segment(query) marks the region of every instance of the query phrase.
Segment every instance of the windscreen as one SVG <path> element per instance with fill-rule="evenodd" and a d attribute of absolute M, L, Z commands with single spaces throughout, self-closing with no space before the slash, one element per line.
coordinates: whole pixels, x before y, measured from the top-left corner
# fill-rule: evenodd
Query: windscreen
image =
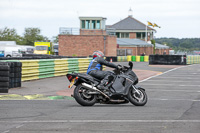
<path fill-rule="evenodd" d="M 48 47 L 46 46 L 36 46 L 36 50 L 48 50 Z"/>

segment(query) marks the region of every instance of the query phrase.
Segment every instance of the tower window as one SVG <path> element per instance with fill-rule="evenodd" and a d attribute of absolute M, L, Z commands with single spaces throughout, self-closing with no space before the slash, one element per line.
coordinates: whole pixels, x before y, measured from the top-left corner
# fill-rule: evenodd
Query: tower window
<path fill-rule="evenodd" d="M 96 29 L 100 29 L 100 20 L 97 20 L 96 27 Z"/>
<path fill-rule="evenodd" d="M 85 29 L 90 29 L 90 20 L 87 20 L 85 21 L 86 25 Z"/>
<path fill-rule="evenodd" d="M 85 29 L 85 20 L 82 20 L 82 29 Z"/>
<path fill-rule="evenodd" d="M 92 20 L 92 29 L 96 29 L 96 21 L 94 20 Z"/>

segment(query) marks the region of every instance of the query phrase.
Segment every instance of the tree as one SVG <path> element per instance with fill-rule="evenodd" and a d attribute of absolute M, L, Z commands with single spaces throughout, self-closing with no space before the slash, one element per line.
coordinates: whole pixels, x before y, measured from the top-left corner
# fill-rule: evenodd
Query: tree
<path fill-rule="evenodd" d="M 163 44 L 164 43 L 166 44 L 176 51 L 182 50 L 183 51 L 187 51 L 200 50 L 200 38 L 184 38 L 180 39 L 176 38 L 156 38 L 156 42 Z"/>
<path fill-rule="evenodd" d="M 32 45 L 33 46 L 35 41 L 48 41 L 48 38 L 41 35 L 40 34 L 41 30 L 38 28 L 25 28 L 24 39 L 25 45 Z"/>
<path fill-rule="evenodd" d="M 52 37 L 53 43 L 58 43 L 58 36 L 59 35 L 55 36 Z"/>
<path fill-rule="evenodd" d="M 17 44 L 21 45 L 22 43 L 23 38 L 21 36 L 17 35 L 16 29 L 12 28 L 14 29 L 10 29 L 6 27 L 4 29 L 0 29 L 0 41 L 16 41 Z"/>
<path fill-rule="evenodd" d="M 153 53 L 155 56 L 155 42 L 156 44 L 155 40 L 151 40 L 151 44 L 152 43 L 154 47 L 153 48 Z"/>

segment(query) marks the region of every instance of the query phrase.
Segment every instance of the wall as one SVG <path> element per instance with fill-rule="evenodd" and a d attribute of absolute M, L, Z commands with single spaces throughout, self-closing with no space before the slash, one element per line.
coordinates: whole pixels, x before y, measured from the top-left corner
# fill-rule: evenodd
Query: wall
<path fill-rule="evenodd" d="M 92 55 L 93 52 L 97 50 L 104 52 L 104 36 L 100 35 L 59 35 L 59 55 L 66 56 L 70 56 L 74 55 L 79 56 L 87 56 Z M 106 56 L 116 56 L 117 46 L 116 37 L 114 36 L 106 36 L 106 41 L 105 39 L 106 47 Z"/>
<path fill-rule="evenodd" d="M 137 55 L 141 55 L 141 54 L 145 53 L 145 55 L 149 55 L 153 54 L 153 47 L 137 47 Z"/>
<path fill-rule="evenodd" d="M 136 37 L 136 33 L 134 32 L 130 32 L 129 35 L 130 40 L 131 39 L 135 39 Z"/>
<path fill-rule="evenodd" d="M 104 30 L 102 30 L 98 29 L 100 30 L 96 29 L 94 30 L 80 29 L 80 35 L 106 35 L 106 31 Z"/>
<path fill-rule="evenodd" d="M 106 39 L 106 56 L 117 56 L 117 41 L 116 36 L 107 36 Z"/>

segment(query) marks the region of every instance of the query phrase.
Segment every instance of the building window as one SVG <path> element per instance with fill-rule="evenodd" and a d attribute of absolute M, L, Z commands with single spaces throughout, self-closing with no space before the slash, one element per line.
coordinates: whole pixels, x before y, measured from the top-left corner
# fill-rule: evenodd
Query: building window
<path fill-rule="evenodd" d="M 145 39 L 145 32 L 137 32 L 136 34 L 136 38 L 141 39 Z"/>
<path fill-rule="evenodd" d="M 101 27 L 101 20 L 81 20 L 81 28 L 84 29 L 100 29 Z"/>
<path fill-rule="evenodd" d="M 85 20 L 82 20 L 82 29 L 85 29 Z"/>
<path fill-rule="evenodd" d="M 96 23 L 96 29 L 100 29 L 100 20 L 97 20 Z"/>
<path fill-rule="evenodd" d="M 85 29 L 90 29 L 90 20 L 86 20 L 85 22 L 86 26 Z"/>
<path fill-rule="evenodd" d="M 126 55 L 132 55 L 132 49 L 126 49 Z"/>
<path fill-rule="evenodd" d="M 117 39 L 118 38 L 129 38 L 129 33 L 125 33 L 121 32 L 120 34 L 120 32 L 116 32 Z"/>
<path fill-rule="evenodd" d="M 117 38 L 120 38 L 120 34 L 121 33 L 117 32 L 116 33 Z"/>
<path fill-rule="evenodd" d="M 96 29 L 96 21 L 94 20 L 92 20 L 92 29 Z"/>
<path fill-rule="evenodd" d="M 132 55 L 133 52 L 132 49 L 117 49 L 117 56 L 123 56 Z"/>
<path fill-rule="evenodd" d="M 129 33 L 121 33 L 121 38 L 129 38 Z"/>
<path fill-rule="evenodd" d="M 126 49 L 117 49 L 117 56 L 125 56 L 126 54 Z"/>

